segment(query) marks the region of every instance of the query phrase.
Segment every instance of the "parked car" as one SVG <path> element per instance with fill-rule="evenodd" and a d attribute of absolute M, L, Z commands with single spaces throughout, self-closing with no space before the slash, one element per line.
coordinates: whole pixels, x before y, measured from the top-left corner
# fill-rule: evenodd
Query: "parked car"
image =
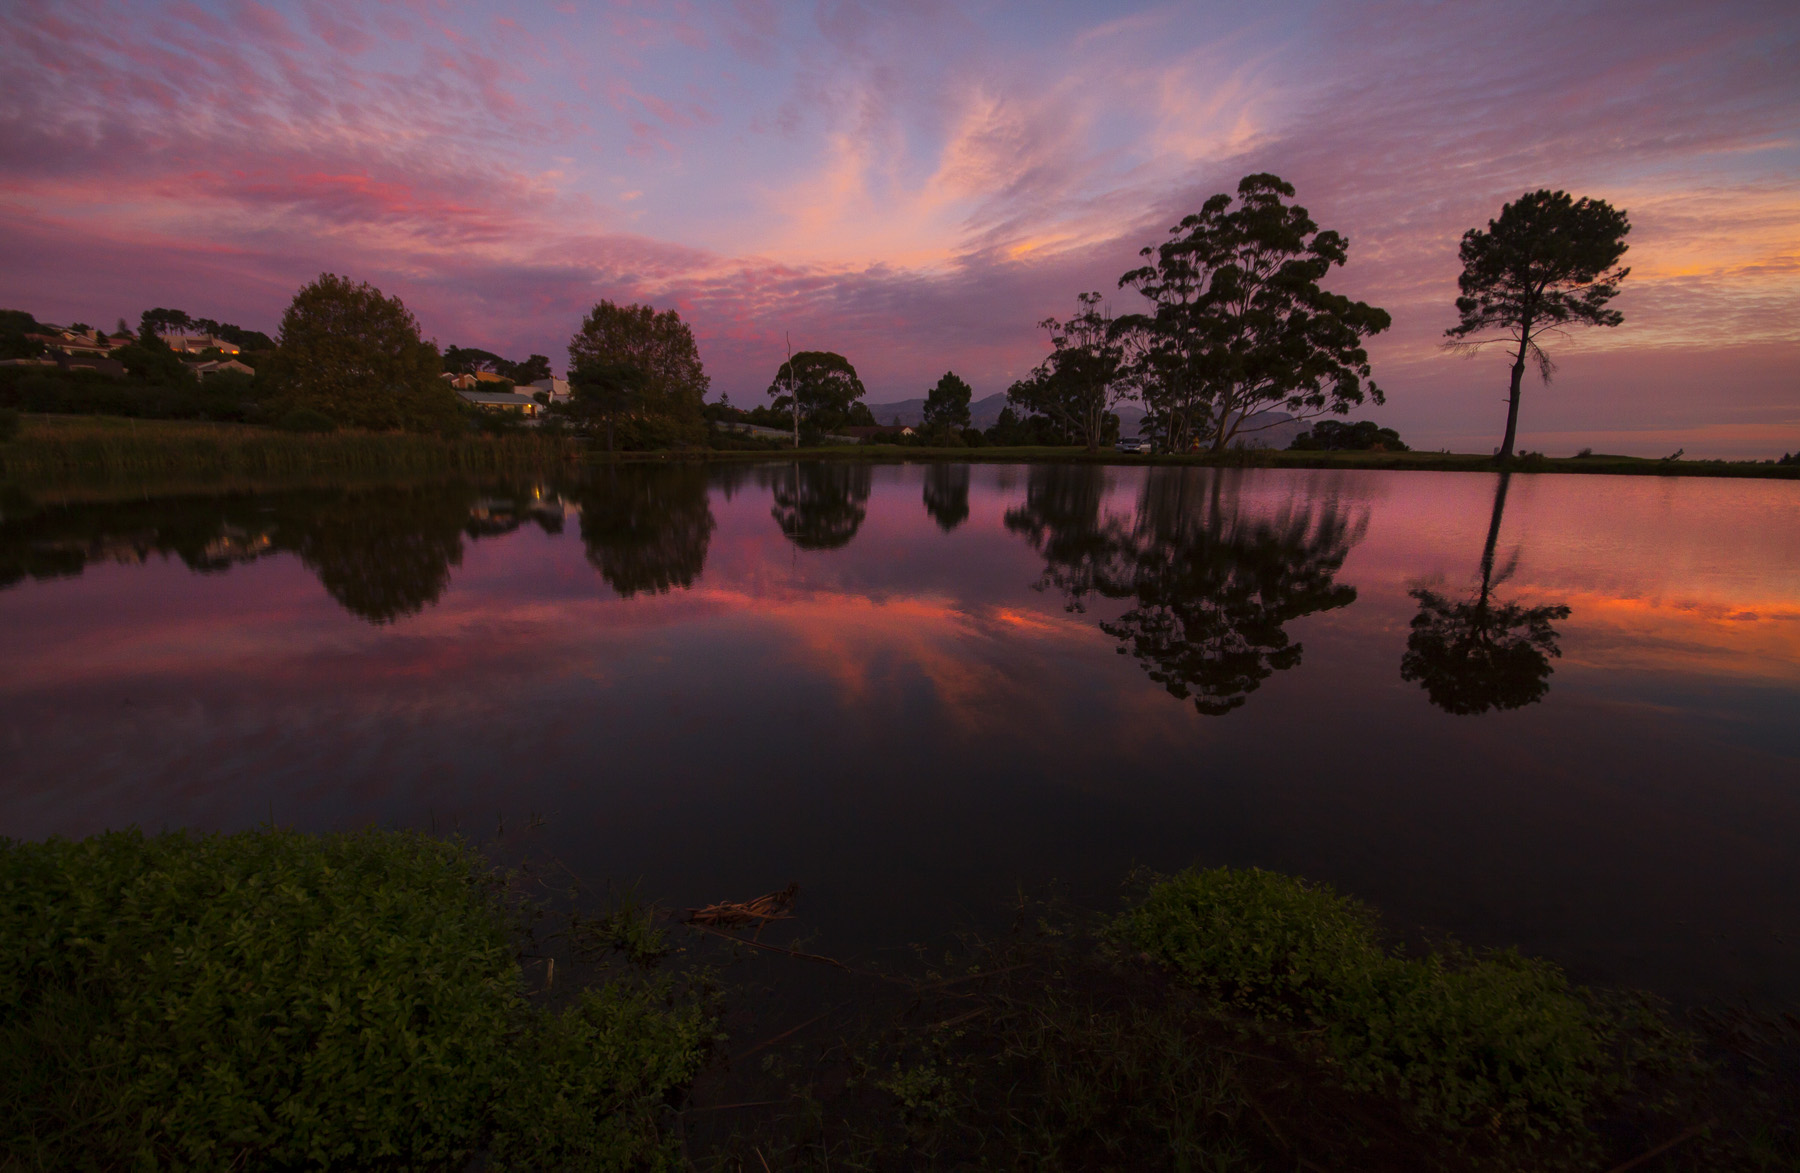
<path fill-rule="evenodd" d="M 1116 447 L 1119 452 L 1146 454 L 1152 451 L 1151 442 L 1147 439 L 1136 437 L 1121 437 L 1118 441 Z"/>

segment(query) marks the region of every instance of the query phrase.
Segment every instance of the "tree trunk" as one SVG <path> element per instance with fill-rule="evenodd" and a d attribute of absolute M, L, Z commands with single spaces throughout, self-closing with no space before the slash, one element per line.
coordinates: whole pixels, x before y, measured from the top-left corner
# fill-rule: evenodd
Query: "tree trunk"
<path fill-rule="evenodd" d="M 1518 352 L 1511 371 L 1510 401 L 1505 435 L 1499 455 L 1500 460 L 1510 460 L 1513 455 L 1522 382 L 1529 343 L 1529 322 L 1521 327 L 1521 338 Z"/>

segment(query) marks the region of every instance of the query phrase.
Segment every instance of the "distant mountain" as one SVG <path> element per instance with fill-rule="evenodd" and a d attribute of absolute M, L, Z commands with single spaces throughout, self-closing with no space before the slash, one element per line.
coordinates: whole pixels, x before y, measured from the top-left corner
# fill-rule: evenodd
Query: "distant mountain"
<path fill-rule="evenodd" d="M 1256 430 L 1241 434 L 1240 446 L 1259 446 L 1285 449 L 1299 433 L 1307 430 L 1307 425 L 1281 412 L 1260 412 L 1245 421 L 1245 428 Z M 885 425 L 896 423 L 917 427 L 922 423 L 925 399 L 920 397 L 884 403 L 872 403 L 868 405 L 877 423 Z M 999 392 L 970 403 L 972 427 L 982 430 L 992 427 L 1007 404 L 1005 393 Z M 1143 408 L 1128 404 L 1118 408 L 1122 436 L 1137 435 L 1145 413 Z"/>

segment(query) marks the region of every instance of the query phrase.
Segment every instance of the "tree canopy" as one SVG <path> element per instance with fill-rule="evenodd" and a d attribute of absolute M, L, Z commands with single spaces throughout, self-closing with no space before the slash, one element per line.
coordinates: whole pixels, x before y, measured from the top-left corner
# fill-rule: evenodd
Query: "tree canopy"
<path fill-rule="evenodd" d="M 333 274 L 325 274 L 300 289 L 282 318 L 278 348 L 269 369 L 276 414 L 301 408 L 317 411 L 339 424 L 375 430 L 425 431 L 457 426 L 460 409 L 453 391 L 441 377 L 441 361 L 436 346 L 421 339 L 417 322 L 398 297 L 386 297 L 375 287 Z"/>
<path fill-rule="evenodd" d="M 1116 429 L 1117 421 L 1113 410 L 1128 395 L 1130 388 L 1121 378 L 1122 351 L 1098 291 L 1077 295 L 1078 312 L 1066 320 L 1046 317 L 1038 326 L 1049 334 L 1053 352 L 1027 378 L 1008 387 L 1008 401 L 1026 413 L 1044 416 L 1055 422 L 1061 430 L 1095 452 L 1107 439 L 1109 428 Z"/>
<path fill-rule="evenodd" d="M 1252 414 L 1279 409 L 1301 420 L 1328 413 L 1343 414 L 1367 400 L 1382 404 L 1384 395 L 1373 382 L 1363 340 L 1392 324 L 1386 311 L 1324 290 L 1319 281 L 1347 260 L 1348 242 L 1337 232 L 1320 230 L 1303 207 L 1290 203 L 1295 188 L 1273 174 L 1246 175 L 1238 184 L 1236 204 L 1230 194 L 1217 194 L 1173 229 L 1169 242 L 1143 252 L 1153 263 L 1123 275 L 1120 286 L 1131 285 L 1152 302 L 1153 312 L 1120 320 L 1119 332 L 1134 334 L 1132 380 L 1171 441 L 1203 422 L 1216 451 L 1228 447 Z"/>
<path fill-rule="evenodd" d="M 572 385 L 580 372 L 610 365 L 615 369 L 634 369 L 642 377 L 636 411 L 666 418 L 683 439 L 697 439 L 704 427 L 702 406 L 710 381 L 703 368 L 692 331 L 675 310 L 657 311 L 650 305 L 619 305 L 604 299 L 593 307 L 569 343 L 570 375 Z"/>
<path fill-rule="evenodd" d="M 928 392 L 923 410 L 923 427 L 932 431 L 960 430 L 969 427 L 971 422 L 970 404 L 972 397 L 972 389 L 969 384 L 952 372 L 946 372 Z"/>
<path fill-rule="evenodd" d="M 1623 321 L 1622 313 L 1608 307 L 1630 269 L 1615 267 L 1628 248 L 1624 240 L 1631 227 L 1625 213 L 1600 200 L 1576 199 L 1562 191 L 1537 190 L 1505 205 L 1486 230 L 1472 229 L 1464 234 L 1459 248 L 1464 271 L 1459 275 L 1458 323 L 1446 331 L 1449 346 L 1472 350 L 1494 342 L 1513 348 L 1508 421 L 1499 457 L 1511 458 L 1515 444 L 1522 379 L 1528 359 L 1536 363 L 1541 379 L 1548 384 L 1555 366 L 1541 345 L 1541 334 L 1577 325 L 1616 327 Z"/>
<path fill-rule="evenodd" d="M 867 414 L 867 407 L 860 402 L 866 391 L 852 364 L 843 356 L 833 352 L 803 351 L 793 355 L 782 363 L 768 389 L 775 411 L 797 413 L 799 428 L 826 433 L 862 420 Z"/>

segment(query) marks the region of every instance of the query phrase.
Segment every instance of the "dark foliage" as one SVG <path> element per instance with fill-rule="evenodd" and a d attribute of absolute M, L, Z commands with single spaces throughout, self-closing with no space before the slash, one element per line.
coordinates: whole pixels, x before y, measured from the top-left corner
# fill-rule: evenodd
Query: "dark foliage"
<path fill-rule="evenodd" d="M 1305 432 L 1300 433 L 1289 446 L 1290 450 L 1311 451 L 1379 451 L 1402 452 L 1411 450 L 1402 441 L 1396 430 L 1379 426 L 1372 421 L 1345 422 L 1332 420 L 1318 420 Z"/>
<path fill-rule="evenodd" d="M 872 490 L 872 470 L 863 463 L 813 462 L 757 469 L 758 481 L 773 490 L 771 514 L 784 535 L 802 550 L 825 550 L 843 548 L 854 538 L 866 516 L 866 505 Z"/>
<path fill-rule="evenodd" d="M 641 593 L 657 594 L 693 587 L 702 573 L 715 524 L 707 492 L 705 469 L 697 464 L 671 467 L 611 467 L 573 490 L 573 497 L 580 505 L 580 532 L 588 560 L 622 599 Z"/>
<path fill-rule="evenodd" d="M 1514 349 L 1507 427 L 1498 455 L 1503 460 L 1513 456 L 1523 372 L 1530 358 L 1547 384 L 1555 367 L 1541 345 L 1542 334 L 1575 325 L 1614 327 L 1622 322 L 1622 313 L 1608 307 L 1630 269 L 1615 267 L 1628 248 L 1623 239 L 1631 229 L 1625 213 L 1600 200 L 1576 199 L 1561 191 L 1538 190 L 1506 205 L 1485 230 L 1472 229 L 1465 233 L 1459 248 L 1464 271 L 1459 275 L 1458 324 L 1445 332 L 1451 346 L 1472 350 L 1494 342 Z"/>

